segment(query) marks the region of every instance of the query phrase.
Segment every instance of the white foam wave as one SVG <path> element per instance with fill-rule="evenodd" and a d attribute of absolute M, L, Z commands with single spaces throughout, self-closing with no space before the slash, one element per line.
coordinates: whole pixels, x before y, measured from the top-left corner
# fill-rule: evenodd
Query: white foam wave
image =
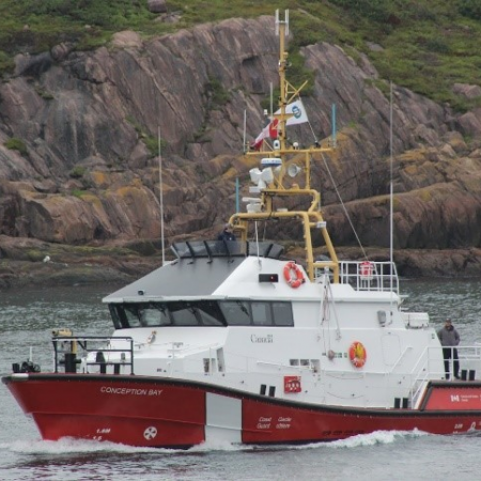
<path fill-rule="evenodd" d="M 242 445 L 220 440 L 210 440 L 185 451 L 157 448 L 134 447 L 126 445 L 113 443 L 106 441 L 83 440 L 71 438 L 63 438 L 57 441 L 32 440 L 26 441 L 16 441 L 8 444 L 0 443 L 0 449 L 16 453 L 35 455 L 43 454 L 54 455 L 62 455 L 92 453 L 175 453 L 199 453 L 223 451 L 227 452 L 261 450 L 269 451 L 280 450 L 306 450 L 323 448 L 336 449 L 347 449 L 380 444 L 390 444 L 406 438 L 424 436 L 429 434 L 416 430 L 411 431 L 376 431 L 372 433 L 353 436 L 343 440 L 313 443 L 302 445 Z"/>
<path fill-rule="evenodd" d="M 412 431 L 377 431 L 367 434 L 357 435 L 341 440 L 329 442 L 320 442 L 298 445 L 281 444 L 277 445 L 234 445 L 227 442 L 220 442 L 210 441 L 191 448 L 186 452 L 232 451 L 242 451 L 257 450 L 267 451 L 290 450 L 307 450 L 323 448 L 333 449 L 350 448 L 355 448 L 365 446 L 371 446 L 379 444 L 391 444 L 403 439 L 425 436 L 430 434 L 415 429 Z"/>
<path fill-rule="evenodd" d="M 377 431 L 367 434 L 356 435 L 342 440 L 334 441 L 326 445 L 332 448 L 354 448 L 362 446 L 371 446 L 379 444 L 391 444 L 401 439 L 424 436 L 428 434 L 418 430 L 411 431 Z"/>
<path fill-rule="evenodd" d="M 251 449 L 251 447 L 237 444 L 233 444 L 227 441 L 221 440 L 210 440 L 198 445 L 194 446 L 186 451 L 190 453 L 201 452 L 226 451 L 244 451 L 247 449 Z"/>
<path fill-rule="evenodd" d="M 33 441 L 17 441 L 4 445 L 0 444 L 0 449 L 5 449 L 16 453 L 37 455 L 38 454 L 45 454 L 60 455 L 71 454 L 94 453 L 137 453 L 172 452 L 172 450 L 153 448 L 134 447 L 105 441 L 84 440 L 69 438 L 63 438 L 57 441 L 47 441 L 43 440 Z"/>

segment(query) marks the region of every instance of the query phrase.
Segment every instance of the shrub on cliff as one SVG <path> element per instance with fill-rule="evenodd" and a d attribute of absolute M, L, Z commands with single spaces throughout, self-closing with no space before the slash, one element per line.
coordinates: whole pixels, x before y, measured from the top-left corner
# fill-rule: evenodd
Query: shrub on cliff
<path fill-rule="evenodd" d="M 146 5 L 146 1 L 118 0 L 111 0 L 107 1 L 91 0 L 23 0 L 22 3 L 30 10 L 32 14 L 39 15 L 61 16 L 68 17 L 74 21 L 91 25 L 95 25 L 112 29 L 120 29 L 128 27 L 139 20 L 139 16 L 142 19 L 151 17 Z"/>
<path fill-rule="evenodd" d="M 463 15 L 470 18 L 477 20 L 481 20 L 481 0 L 459 0 L 458 11 Z"/>
<path fill-rule="evenodd" d="M 26 155 L 27 153 L 27 148 L 25 144 L 22 140 L 18 138 L 13 137 L 4 142 L 4 146 L 9 149 L 18 151 L 21 155 Z"/>

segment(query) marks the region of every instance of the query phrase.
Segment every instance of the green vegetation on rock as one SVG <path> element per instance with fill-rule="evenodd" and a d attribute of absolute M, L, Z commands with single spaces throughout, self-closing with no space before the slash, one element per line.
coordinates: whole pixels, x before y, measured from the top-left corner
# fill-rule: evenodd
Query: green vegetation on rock
<path fill-rule="evenodd" d="M 144 133 L 141 137 L 142 142 L 145 144 L 150 153 L 151 157 L 156 157 L 159 153 L 159 139 L 155 137 L 145 134 Z M 167 142 L 163 139 L 161 139 L 160 144 L 160 151 L 161 151 L 167 147 Z"/>
<path fill-rule="evenodd" d="M 208 83 L 205 87 L 206 94 L 210 100 L 211 108 L 215 109 L 223 106 L 230 100 L 230 96 L 229 92 L 224 89 L 219 79 L 215 78 L 210 78 Z"/>
<path fill-rule="evenodd" d="M 82 166 L 77 165 L 71 170 L 69 174 L 71 178 L 75 178 L 77 179 L 81 178 L 85 175 L 86 171 L 86 168 Z"/>
<path fill-rule="evenodd" d="M 233 0 L 229 3 L 222 0 L 167 0 L 169 22 L 148 11 L 147 0 L 6 0 L 0 1 L 0 74 L 6 75 L 13 70 L 13 56 L 19 53 L 37 54 L 63 42 L 70 42 L 78 49 L 93 48 L 107 43 L 114 32 L 129 29 L 139 32 L 144 38 L 208 22 L 214 22 L 234 17 L 254 18 L 263 15 L 272 15 L 276 9 L 290 9 L 292 37 L 289 47 L 291 68 L 289 74 L 293 84 L 297 85 L 295 73 L 306 79 L 300 50 L 303 46 L 322 41 L 339 44 L 356 59 L 360 51 L 370 58 L 382 77 L 442 103 L 448 103 L 461 111 L 481 104 L 479 98 L 468 102 L 452 93 L 453 83 L 479 84 L 481 24 L 481 0 L 454 0 L 450 2 L 434 0 L 333 0 L 321 2 L 317 0 Z M 228 100 L 228 94 L 212 84 L 213 103 L 220 106 Z"/>
<path fill-rule="evenodd" d="M 21 155 L 25 155 L 28 153 L 27 148 L 25 144 L 21 139 L 14 137 L 11 138 L 4 142 L 4 146 L 9 149 L 18 151 Z"/>

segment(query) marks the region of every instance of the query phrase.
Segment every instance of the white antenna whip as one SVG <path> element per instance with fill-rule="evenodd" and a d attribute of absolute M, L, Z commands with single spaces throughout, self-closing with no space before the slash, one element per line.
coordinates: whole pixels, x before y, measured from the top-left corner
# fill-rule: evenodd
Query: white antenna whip
<path fill-rule="evenodd" d="M 164 224 L 164 220 L 163 197 L 163 189 L 162 168 L 162 164 L 161 143 L 160 126 L 158 126 L 158 146 L 159 168 L 159 198 L 160 210 L 161 232 L 161 239 L 162 261 L 162 266 L 166 265 L 165 264 L 165 247 Z"/>
<path fill-rule="evenodd" d="M 390 83 L 390 261 L 392 266 L 393 258 L 393 113 L 392 84 L 392 80 Z"/>
<path fill-rule="evenodd" d="M 390 314 L 391 318 L 390 321 L 390 325 L 393 321 L 393 254 L 393 209 L 393 110 L 392 81 L 390 81 L 390 114 L 389 118 L 390 124 L 390 217 L 390 284 L 390 299 L 391 303 Z"/>
<path fill-rule="evenodd" d="M 279 37 L 279 24 L 281 23 L 285 25 L 285 29 L 284 32 L 285 36 L 289 36 L 289 10 L 285 10 L 285 14 L 284 21 L 281 21 L 279 17 L 279 9 L 277 9 L 275 15 L 275 35 Z"/>

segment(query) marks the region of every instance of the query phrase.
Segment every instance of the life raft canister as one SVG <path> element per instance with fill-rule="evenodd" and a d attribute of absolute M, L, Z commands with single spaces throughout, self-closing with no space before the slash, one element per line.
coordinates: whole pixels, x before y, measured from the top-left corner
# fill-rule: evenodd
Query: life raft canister
<path fill-rule="evenodd" d="M 351 344 L 349 351 L 349 357 L 353 365 L 357 368 L 362 368 L 365 363 L 367 358 L 367 354 L 366 350 L 364 346 L 361 342 L 356 341 Z"/>
<path fill-rule="evenodd" d="M 285 266 L 283 271 L 284 277 L 287 283 L 293 288 L 297 288 L 306 281 L 301 269 L 294 261 L 289 261 Z"/>

